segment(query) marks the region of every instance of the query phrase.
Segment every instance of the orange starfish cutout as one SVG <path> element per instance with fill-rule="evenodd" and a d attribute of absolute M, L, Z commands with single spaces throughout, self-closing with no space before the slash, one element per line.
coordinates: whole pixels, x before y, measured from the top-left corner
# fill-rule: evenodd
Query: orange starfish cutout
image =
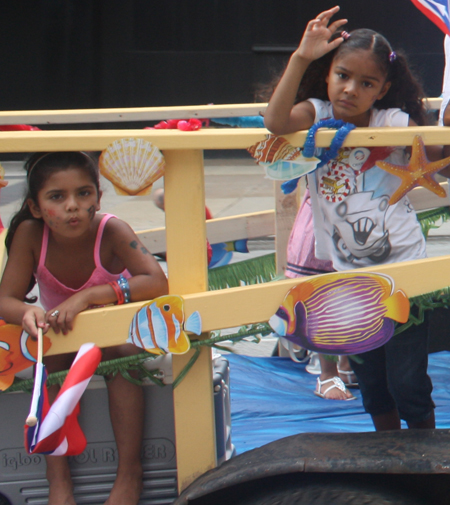
<path fill-rule="evenodd" d="M 440 197 L 446 197 L 446 192 L 433 177 L 433 174 L 439 171 L 450 164 L 450 157 L 445 158 L 434 162 L 429 162 L 426 156 L 424 143 L 420 135 L 416 135 L 413 140 L 411 157 L 408 165 L 396 165 L 383 161 L 377 161 L 376 165 L 380 168 L 402 179 L 401 184 L 391 197 L 389 201 L 389 206 L 396 203 L 415 187 L 420 185 L 436 194 Z"/>

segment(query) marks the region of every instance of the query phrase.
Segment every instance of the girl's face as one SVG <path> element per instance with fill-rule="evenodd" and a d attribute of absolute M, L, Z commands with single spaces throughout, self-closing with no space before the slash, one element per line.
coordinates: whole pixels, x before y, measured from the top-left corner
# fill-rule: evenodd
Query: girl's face
<path fill-rule="evenodd" d="M 84 170 L 75 167 L 55 172 L 51 175 L 38 193 L 38 201 L 27 200 L 32 213 L 35 218 L 42 218 L 54 233 L 67 237 L 78 237 L 89 229 L 96 212 L 100 209 L 100 196 L 94 183 L 88 173 Z"/>
<path fill-rule="evenodd" d="M 370 50 L 357 50 L 350 52 L 345 52 L 333 60 L 326 81 L 328 85 L 328 97 L 332 104 L 335 119 L 340 119 L 358 126 L 369 126 L 370 110 L 375 102 L 383 97 L 390 88 L 391 83 L 386 81 L 386 76 L 376 63 Z"/>

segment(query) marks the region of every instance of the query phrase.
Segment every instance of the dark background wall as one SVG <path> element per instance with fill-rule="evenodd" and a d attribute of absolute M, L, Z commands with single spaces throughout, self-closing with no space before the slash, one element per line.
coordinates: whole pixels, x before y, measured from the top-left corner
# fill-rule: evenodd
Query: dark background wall
<path fill-rule="evenodd" d="M 297 46 L 307 22 L 319 12 L 334 5 L 335 1 L 317 0 L 28 0 L 0 0 L 0 60 L 2 69 L 0 81 L 0 106 L 1 110 L 187 105 L 253 102 L 255 85 L 271 78 L 272 73 L 282 69 L 288 54 Z M 348 30 L 359 27 L 368 27 L 381 32 L 390 40 L 394 48 L 404 48 L 422 77 L 428 96 L 440 96 L 444 63 L 443 48 L 443 34 L 407 0 L 341 0 L 341 16 L 349 19 Z"/>

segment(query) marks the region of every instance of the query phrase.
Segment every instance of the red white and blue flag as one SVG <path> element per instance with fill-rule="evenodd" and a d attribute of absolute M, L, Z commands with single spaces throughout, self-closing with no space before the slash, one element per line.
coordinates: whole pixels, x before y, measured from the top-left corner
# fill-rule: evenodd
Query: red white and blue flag
<path fill-rule="evenodd" d="M 40 362 L 36 366 L 35 385 L 32 402 L 31 411 L 38 421 L 35 426 L 25 426 L 25 448 L 29 454 L 38 453 L 54 455 L 77 455 L 82 453 L 86 446 L 86 439 L 78 423 L 79 401 L 98 365 L 101 359 L 101 350 L 92 343 L 82 345 L 53 404 L 49 407 L 46 385 L 47 374 L 44 367 Z"/>
<path fill-rule="evenodd" d="M 434 23 L 446 34 L 450 36 L 450 17 L 449 0 L 412 0 L 413 4 Z"/>

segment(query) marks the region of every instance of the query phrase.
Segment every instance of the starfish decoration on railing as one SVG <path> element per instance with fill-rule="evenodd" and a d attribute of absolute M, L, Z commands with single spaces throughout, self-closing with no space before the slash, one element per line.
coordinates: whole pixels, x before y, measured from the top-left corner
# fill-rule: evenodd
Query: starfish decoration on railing
<path fill-rule="evenodd" d="M 382 161 L 377 161 L 376 165 L 380 168 L 402 179 L 401 184 L 391 197 L 389 201 L 389 205 L 393 205 L 403 198 L 407 193 L 417 186 L 422 186 L 431 191 L 440 197 L 446 197 L 446 192 L 433 177 L 434 174 L 450 164 L 450 157 L 445 158 L 434 162 L 429 162 L 426 155 L 424 143 L 420 135 L 416 135 L 413 140 L 411 157 L 408 165 L 397 165 Z"/>

